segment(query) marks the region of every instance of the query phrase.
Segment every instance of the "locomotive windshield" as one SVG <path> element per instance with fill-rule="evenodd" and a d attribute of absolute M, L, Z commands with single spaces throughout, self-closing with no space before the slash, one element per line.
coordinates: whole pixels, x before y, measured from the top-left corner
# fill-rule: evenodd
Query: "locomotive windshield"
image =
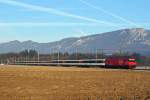
<path fill-rule="evenodd" d="M 134 62 L 136 60 L 134 59 L 129 59 L 129 61 Z"/>

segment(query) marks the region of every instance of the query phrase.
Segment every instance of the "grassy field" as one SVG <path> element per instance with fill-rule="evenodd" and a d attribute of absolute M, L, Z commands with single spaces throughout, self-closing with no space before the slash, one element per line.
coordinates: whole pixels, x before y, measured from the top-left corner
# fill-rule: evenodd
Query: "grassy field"
<path fill-rule="evenodd" d="M 14 66 L 0 66 L 0 100 L 150 100 L 150 72 L 148 71 L 123 70 L 112 70 L 108 69 L 90 68 L 76 68 L 50 67 L 40 67 Z"/>

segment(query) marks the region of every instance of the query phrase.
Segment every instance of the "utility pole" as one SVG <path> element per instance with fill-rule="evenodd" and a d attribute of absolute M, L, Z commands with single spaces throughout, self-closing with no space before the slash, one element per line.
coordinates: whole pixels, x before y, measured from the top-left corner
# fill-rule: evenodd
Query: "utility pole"
<path fill-rule="evenodd" d="M 28 50 L 27 61 L 29 61 L 29 52 L 30 52 L 28 48 Z"/>
<path fill-rule="evenodd" d="M 101 51 L 101 57 L 103 60 L 104 56 L 104 49 L 96 49 L 96 61 L 98 58 L 98 51 Z"/>
<path fill-rule="evenodd" d="M 7 59 L 7 65 L 9 65 L 10 61 L 9 63 L 9 59 Z"/>
<path fill-rule="evenodd" d="M 60 54 L 59 50 L 58 49 L 57 60 L 58 61 L 57 64 L 59 66 Z"/>
<path fill-rule="evenodd" d="M 59 66 L 60 54 L 59 48 L 60 50 L 59 46 L 59 42 L 57 42 L 58 47 L 57 50 L 58 48 L 57 60 L 57 65 Z"/>
<path fill-rule="evenodd" d="M 15 55 L 14 59 L 15 65 L 16 63 L 16 57 Z"/>
<path fill-rule="evenodd" d="M 50 51 L 49 58 L 50 56 L 49 60 L 52 60 L 52 51 Z"/>
<path fill-rule="evenodd" d="M 38 51 L 38 62 L 40 59 L 40 55 Z"/>
<path fill-rule="evenodd" d="M 98 49 L 96 49 L 96 62 L 98 58 Z"/>
<path fill-rule="evenodd" d="M 122 55 L 122 51 L 123 50 L 119 49 L 120 57 Z"/>
<path fill-rule="evenodd" d="M 78 56 L 77 52 L 78 54 L 77 50 L 77 48 L 75 52 L 76 52 L 76 60 L 78 60 Z"/>
<path fill-rule="evenodd" d="M 1 65 L 2 63 L 2 57 L 1 59 Z"/>
<path fill-rule="evenodd" d="M 104 49 L 101 49 L 102 55 L 102 60 L 104 57 Z"/>

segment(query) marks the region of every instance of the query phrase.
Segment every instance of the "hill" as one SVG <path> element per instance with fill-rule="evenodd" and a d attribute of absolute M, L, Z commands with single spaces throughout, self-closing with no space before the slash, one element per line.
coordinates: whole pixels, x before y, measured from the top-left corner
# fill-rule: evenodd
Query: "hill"
<path fill-rule="evenodd" d="M 141 28 L 135 28 L 131 29 L 124 29 L 111 32 L 102 33 L 93 35 L 76 38 L 69 38 L 63 39 L 59 41 L 46 43 L 39 43 L 31 41 L 27 41 L 21 42 L 16 40 L 5 43 L 1 43 L 0 46 L 0 53 L 17 52 L 19 52 L 25 49 L 34 49 L 40 52 L 41 53 L 45 53 L 55 52 L 59 50 L 61 52 L 75 52 L 76 50 L 79 52 L 94 52 L 98 49 L 103 49 L 107 52 L 113 52 L 120 49 L 124 51 L 134 52 L 138 52 L 144 54 L 150 54 L 150 30 L 148 30 Z"/>

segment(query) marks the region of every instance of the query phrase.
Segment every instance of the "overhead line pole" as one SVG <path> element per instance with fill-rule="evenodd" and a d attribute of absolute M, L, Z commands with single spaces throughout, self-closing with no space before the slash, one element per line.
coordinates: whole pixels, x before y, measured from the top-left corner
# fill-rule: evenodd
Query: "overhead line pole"
<path fill-rule="evenodd" d="M 60 55 L 59 46 L 59 42 L 57 42 L 58 48 L 57 61 L 57 65 L 59 66 Z"/>

